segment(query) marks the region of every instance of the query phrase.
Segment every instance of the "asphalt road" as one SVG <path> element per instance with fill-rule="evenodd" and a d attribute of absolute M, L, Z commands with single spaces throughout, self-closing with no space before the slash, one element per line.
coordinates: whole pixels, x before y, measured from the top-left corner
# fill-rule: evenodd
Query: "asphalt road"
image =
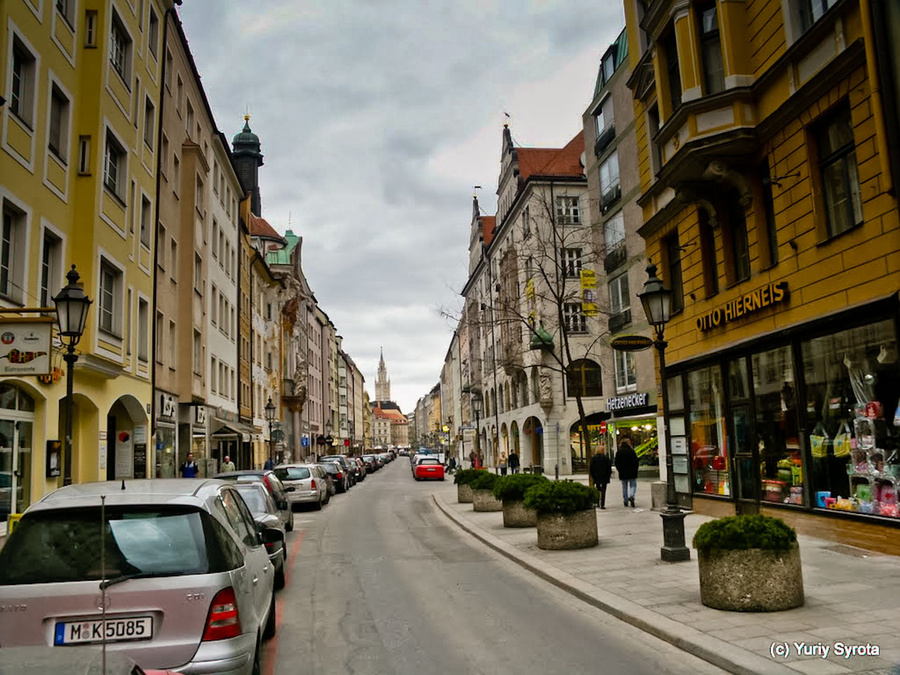
<path fill-rule="evenodd" d="M 406 458 L 401 457 L 344 494 L 337 495 L 321 510 L 295 513 L 295 531 L 289 535 L 289 581 L 277 600 L 279 620 L 278 635 L 264 646 L 263 673 L 269 674 L 324 673 L 384 674 L 563 673 L 719 673 L 724 672 L 582 602 L 497 555 L 455 527 L 431 504 L 429 484 L 413 481 Z"/>

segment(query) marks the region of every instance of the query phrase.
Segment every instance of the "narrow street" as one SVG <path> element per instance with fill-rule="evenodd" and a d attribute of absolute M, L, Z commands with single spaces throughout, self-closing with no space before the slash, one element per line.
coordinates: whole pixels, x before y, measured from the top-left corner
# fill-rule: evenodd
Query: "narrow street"
<path fill-rule="evenodd" d="M 433 485 L 412 481 L 407 462 L 401 457 L 345 494 L 336 496 L 321 512 L 297 512 L 295 532 L 289 535 L 290 569 L 287 586 L 279 597 L 279 625 L 277 637 L 266 645 L 263 673 L 625 673 L 710 673 L 722 671 L 589 606 L 524 571 L 462 533 L 434 508 L 429 495 Z"/>

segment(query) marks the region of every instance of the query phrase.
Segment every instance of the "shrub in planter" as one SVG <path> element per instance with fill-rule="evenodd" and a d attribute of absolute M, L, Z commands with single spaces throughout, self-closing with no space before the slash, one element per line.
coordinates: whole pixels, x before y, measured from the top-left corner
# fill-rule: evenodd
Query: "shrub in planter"
<path fill-rule="evenodd" d="M 802 606 L 804 599 L 800 554 L 795 531 L 781 520 L 762 515 L 724 517 L 699 526 L 692 543 L 698 552 L 701 598 L 703 604 L 713 608 L 732 611 L 778 611 Z"/>
<path fill-rule="evenodd" d="M 459 469 L 454 474 L 454 482 L 457 486 L 458 496 L 458 503 L 473 503 L 473 495 L 470 483 L 483 474 L 488 472 L 482 469 Z"/>
<path fill-rule="evenodd" d="M 537 514 L 538 547 L 545 550 L 558 550 L 588 548 L 598 545 L 597 521 L 594 506 L 599 497 L 597 489 L 574 482 L 562 481 L 547 481 L 547 483 L 539 483 L 527 489 L 524 495 L 524 506 L 535 510 Z"/>
<path fill-rule="evenodd" d="M 524 506 L 524 495 L 526 490 L 536 484 L 549 482 L 546 477 L 536 474 L 513 474 L 506 476 L 502 476 L 494 482 L 493 493 L 496 498 L 502 501 L 504 523 L 504 527 L 534 527 L 537 522 L 537 512 L 533 509 L 529 509 Z"/>
<path fill-rule="evenodd" d="M 470 484 L 473 494 L 473 509 L 476 511 L 498 511 L 502 510 L 503 506 L 501 501 L 496 499 L 493 494 L 493 489 L 494 483 L 501 477 L 496 474 L 487 471 L 483 471 Z"/>

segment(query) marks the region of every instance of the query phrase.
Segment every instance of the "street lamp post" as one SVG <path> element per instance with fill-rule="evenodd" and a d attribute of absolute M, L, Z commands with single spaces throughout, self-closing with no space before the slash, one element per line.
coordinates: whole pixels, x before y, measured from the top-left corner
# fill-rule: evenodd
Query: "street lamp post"
<path fill-rule="evenodd" d="M 646 268 L 649 277 L 643 287 L 643 291 L 639 296 L 649 323 L 653 326 L 655 333 L 654 345 L 658 351 L 660 367 L 660 400 L 663 418 L 663 446 L 665 451 L 666 473 L 666 505 L 660 514 L 663 520 L 664 545 L 661 549 L 661 560 L 669 562 L 690 560 L 690 551 L 685 545 L 684 522 L 684 514 L 678 505 L 674 479 L 673 462 L 669 439 L 669 425 L 667 403 L 667 386 L 665 356 L 666 343 L 664 337 L 665 324 L 669 321 L 673 294 L 656 275 L 657 268 L 651 261 Z"/>
<path fill-rule="evenodd" d="M 475 394 L 471 401 L 472 408 L 476 419 L 475 432 L 475 449 L 476 463 L 481 456 L 480 441 L 480 416 L 482 409 L 483 401 L 479 392 Z"/>
<path fill-rule="evenodd" d="M 70 485 L 72 481 L 72 457 L 73 451 L 72 434 L 74 366 L 78 359 L 75 349 L 83 334 L 89 307 L 92 302 L 87 296 L 80 281 L 80 276 L 73 264 L 67 275 L 68 283 L 53 300 L 56 306 L 59 337 L 67 349 L 63 358 L 67 365 L 66 398 L 65 404 L 66 418 L 63 485 Z"/>
<path fill-rule="evenodd" d="M 275 419 L 276 406 L 274 404 L 271 398 L 269 396 L 265 409 L 265 414 L 269 427 L 269 461 L 274 465 L 273 427 Z"/>

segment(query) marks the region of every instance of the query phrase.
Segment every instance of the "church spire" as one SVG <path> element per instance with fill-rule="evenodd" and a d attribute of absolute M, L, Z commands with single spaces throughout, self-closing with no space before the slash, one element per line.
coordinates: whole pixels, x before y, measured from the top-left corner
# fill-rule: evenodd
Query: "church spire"
<path fill-rule="evenodd" d="M 383 347 L 380 350 L 380 357 L 375 385 L 375 398 L 379 401 L 390 401 L 390 381 L 387 376 L 387 372 L 383 355 Z"/>

